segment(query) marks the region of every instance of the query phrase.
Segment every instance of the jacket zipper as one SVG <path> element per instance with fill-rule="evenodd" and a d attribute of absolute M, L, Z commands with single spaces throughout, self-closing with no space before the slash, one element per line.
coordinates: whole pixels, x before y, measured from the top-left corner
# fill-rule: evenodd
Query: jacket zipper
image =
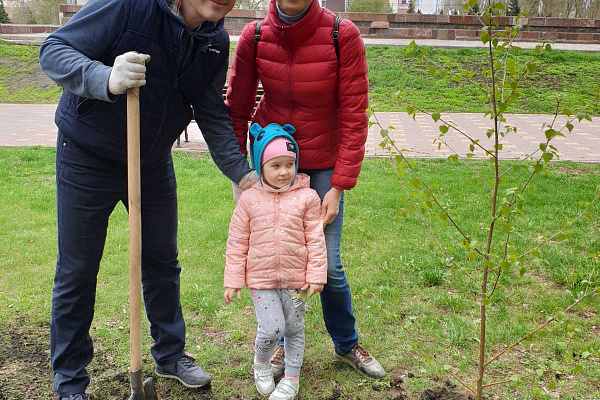
<path fill-rule="evenodd" d="M 292 105 L 290 114 L 289 121 L 293 121 L 293 117 L 295 106 L 295 101 L 292 94 L 292 70 L 294 55 L 294 51 L 293 47 L 290 46 L 290 60 L 288 64 L 288 72 L 289 70 L 288 79 L 288 84 L 289 96 L 292 102 Z M 285 31 L 285 27 L 282 26 L 282 35 L 283 35 Z"/>
<path fill-rule="evenodd" d="M 280 248 L 280 236 L 279 215 L 280 195 L 278 192 L 275 201 L 275 229 L 277 230 L 275 235 L 276 237 L 276 262 L 277 280 L 280 284 L 283 282 L 281 274 Z"/>

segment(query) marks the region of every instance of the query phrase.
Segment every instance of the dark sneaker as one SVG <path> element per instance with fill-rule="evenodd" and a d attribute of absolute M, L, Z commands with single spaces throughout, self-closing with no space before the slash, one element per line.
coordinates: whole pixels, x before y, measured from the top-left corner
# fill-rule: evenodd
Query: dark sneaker
<path fill-rule="evenodd" d="M 277 380 L 281 379 L 283 376 L 285 368 L 285 353 L 283 345 L 278 345 L 275 350 L 275 351 L 270 360 L 274 379 Z"/>
<path fill-rule="evenodd" d="M 183 356 L 174 363 L 167 365 L 162 365 L 164 366 L 157 365 L 155 369 L 156 374 L 161 377 L 177 379 L 185 386 L 189 388 L 199 388 L 211 383 L 211 377 L 200 367 L 195 363 L 193 358 L 188 356 Z"/>
<path fill-rule="evenodd" d="M 59 397 L 59 400 L 88 400 L 88 396 L 84 393 L 80 393 L 76 394 L 72 394 L 68 396 Z"/>
<path fill-rule="evenodd" d="M 336 348 L 335 353 L 337 358 L 345 362 L 368 377 L 377 379 L 385 376 L 386 372 L 379 362 L 365 349 L 358 343 L 357 345 L 344 355 L 340 354 Z"/>

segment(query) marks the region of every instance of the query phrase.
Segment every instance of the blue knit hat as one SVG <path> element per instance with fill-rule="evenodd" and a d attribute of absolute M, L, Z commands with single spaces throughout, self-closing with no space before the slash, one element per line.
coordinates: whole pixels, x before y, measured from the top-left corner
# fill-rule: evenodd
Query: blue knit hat
<path fill-rule="evenodd" d="M 291 135 L 295 133 L 295 128 L 289 124 L 280 125 L 275 123 L 272 123 L 263 128 L 258 123 L 254 123 L 250 128 L 250 134 L 254 137 L 253 148 L 251 159 L 253 168 L 255 168 L 262 185 L 261 168 L 261 162 L 264 150 L 269 142 L 278 137 L 284 137 L 292 143 L 296 154 L 295 167 L 295 171 L 297 174 L 298 166 L 298 161 L 299 157 L 298 146 L 296 142 Z"/>

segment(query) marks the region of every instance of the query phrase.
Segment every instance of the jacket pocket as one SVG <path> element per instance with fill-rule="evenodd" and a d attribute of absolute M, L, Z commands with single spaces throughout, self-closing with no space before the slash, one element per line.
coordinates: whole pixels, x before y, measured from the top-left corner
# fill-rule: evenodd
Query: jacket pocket
<path fill-rule="evenodd" d="M 76 108 L 76 116 L 79 118 L 83 117 L 86 115 L 90 114 L 96 107 L 99 101 L 100 100 L 79 97 L 79 99 Z"/>

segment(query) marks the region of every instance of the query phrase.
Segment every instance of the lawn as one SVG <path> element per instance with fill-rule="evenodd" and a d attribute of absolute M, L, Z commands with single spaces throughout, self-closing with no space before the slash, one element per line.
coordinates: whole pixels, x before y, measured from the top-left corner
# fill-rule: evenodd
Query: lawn
<path fill-rule="evenodd" d="M 448 396 L 435 398 L 466 399 L 466 391 L 440 367 L 447 365 L 453 373 L 472 384 L 476 370 L 478 319 L 477 288 L 461 270 L 450 270 L 447 261 L 430 248 L 425 230 L 417 219 L 400 215 L 406 204 L 395 170 L 386 159 L 366 159 L 358 186 L 346 194 L 343 259 L 352 289 L 361 342 L 380 359 L 390 374 L 377 382 L 363 378 L 347 366 L 333 360 L 332 345 L 324 328 L 318 297 L 310 299 L 306 320 L 307 346 L 299 399 L 417 399 L 433 390 Z M 48 347 L 48 323 L 56 249 L 54 151 L 48 148 L 0 149 L 0 399 L 48 399 L 52 397 Z M 175 153 L 179 199 L 179 244 L 182 273 L 182 305 L 187 324 L 187 350 L 215 378 L 210 392 L 187 391 L 164 379 L 156 381 L 160 395 L 169 399 L 253 399 L 257 396 L 250 372 L 255 320 L 249 293 L 244 289 L 242 301 L 226 306 L 222 299 L 222 277 L 227 226 L 234 206 L 229 182 L 221 175 L 208 156 L 197 157 Z M 600 250 L 600 207 L 595 205 L 589 219 L 580 220 L 568 231 L 569 239 L 544 247 L 541 263 L 526 262 L 527 272 L 509 271 L 504 274 L 489 309 L 488 354 L 517 339 L 572 302 L 579 291 L 600 285 L 599 263 L 586 255 Z M 557 323 L 550 324 L 543 335 L 525 343 L 489 369 L 489 382 L 542 368 L 541 375 L 489 388 L 488 399 L 600 399 L 600 296 L 586 299 Z M 124 207 L 119 205 L 111 217 L 108 238 L 98 280 L 96 313 L 91 332 L 96 351 L 91 367 L 92 381 L 89 391 L 97 399 L 125 399 L 129 392 L 127 376 L 128 355 L 127 222 Z M 522 251 L 544 234 L 552 233 L 580 212 L 579 201 L 591 201 L 599 187 L 600 165 L 561 162 L 548 165 L 548 173 L 535 179 L 523 205 L 525 214 L 516 221 L 515 247 Z M 471 174 L 487 178 L 490 165 L 479 160 L 456 165 L 444 160 L 416 160 L 416 165 L 425 181 L 441 184 L 440 199 L 460 216 L 460 226 L 480 241 L 489 210 L 481 187 L 471 184 Z M 466 262 L 455 233 L 437 223 L 433 227 L 454 259 Z M 144 372 L 151 374 L 150 340 L 144 320 Z M 439 363 L 420 357 L 412 346 L 422 342 Z M 522 170 L 506 178 L 503 188 L 526 176 Z M 574 371 L 575 364 L 586 354 L 580 373 Z M 503 169 L 513 164 L 502 162 Z"/>
<path fill-rule="evenodd" d="M 478 98 L 480 94 L 470 85 L 459 85 L 451 79 L 456 74 L 464 70 L 480 71 L 487 57 L 487 49 L 431 49 L 425 64 L 420 64 L 414 56 L 407 54 L 404 47 L 367 46 L 370 87 L 370 102 L 376 111 L 403 111 L 401 107 L 393 102 L 394 95 L 400 90 L 408 92 L 404 100 L 426 111 L 455 112 L 486 112 Z M 587 53 L 572 51 L 552 51 L 541 58 L 540 67 L 524 84 L 525 89 L 520 100 L 508 108 L 508 113 L 554 113 L 558 91 L 563 97 L 562 106 L 576 110 L 593 99 L 593 89 L 600 86 L 600 53 Z M 40 70 L 37 58 L 38 46 L 27 46 L 7 45 L 0 42 L 0 103 L 57 103 L 62 91 Z M 449 74 L 441 80 L 431 78 L 428 71 L 429 65 L 443 67 Z M 512 57 L 518 65 L 534 57 L 532 51 L 514 51 Z M 595 115 L 600 114 L 600 105 L 596 104 L 589 112 Z M 482 83 L 480 76 L 476 75 L 472 79 Z"/>

